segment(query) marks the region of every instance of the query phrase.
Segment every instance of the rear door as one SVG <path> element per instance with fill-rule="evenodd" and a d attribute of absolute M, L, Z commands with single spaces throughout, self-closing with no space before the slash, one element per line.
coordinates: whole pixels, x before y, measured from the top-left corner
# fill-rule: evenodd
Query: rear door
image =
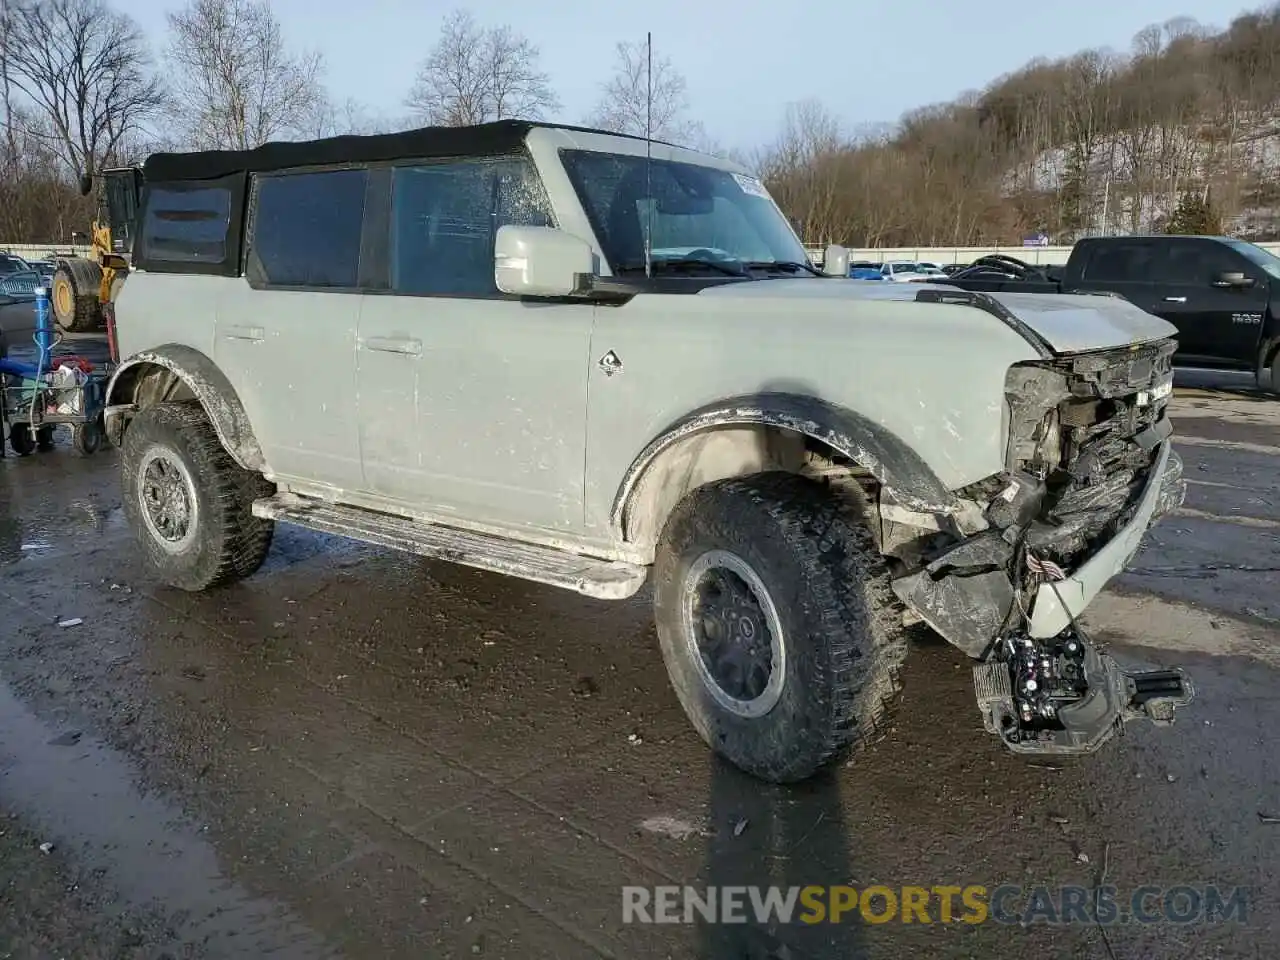
<path fill-rule="evenodd" d="M 1154 270 L 1158 252 L 1155 242 L 1147 238 L 1109 238 L 1087 244 L 1080 254 L 1083 262 L 1079 279 L 1069 285 L 1067 291 L 1104 291 L 1119 294 L 1148 312 L 1155 292 Z"/>
<path fill-rule="evenodd" d="M 255 176 L 251 194 L 244 278 L 232 285 L 219 304 L 215 351 L 219 367 L 227 373 L 245 406 L 268 463 L 275 474 L 350 490 L 362 484 L 355 392 L 355 338 L 361 300 L 361 246 L 368 170 L 333 169 L 294 173 L 277 173 Z"/>
<path fill-rule="evenodd" d="M 1262 270 L 1234 251 L 1212 240 L 1188 237 L 1164 240 L 1155 273 L 1159 284 L 1148 310 L 1172 323 L 1179 331 L 1179 361 L 1250 367 L 1254 364 L 1270 289 Z M 1218 287 L 1214 284 L 1223 273 L 1242 273 L 1254 281 L 1253 287 Z"/>

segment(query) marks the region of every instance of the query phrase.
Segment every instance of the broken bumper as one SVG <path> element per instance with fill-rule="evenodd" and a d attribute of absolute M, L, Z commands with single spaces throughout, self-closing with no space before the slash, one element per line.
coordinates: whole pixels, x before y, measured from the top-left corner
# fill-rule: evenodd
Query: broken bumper
<path fill-rule="evenodd" d="M 1035 595 L 1027 631 L 1031 637 L 1039 639 L 1055 637 L 1070 625 L 1072 616 L 1079 616 L 1111 579 L 1122 571 L 1137 551 L 1148 528 L 1160 517 L 1181 505 L 1185 496 L 1185 483 L 1181 458 L 1166 440 L 1151 472 L 1132 520 L 1089 560 L 1064 580 L 1040 586 Z"/>

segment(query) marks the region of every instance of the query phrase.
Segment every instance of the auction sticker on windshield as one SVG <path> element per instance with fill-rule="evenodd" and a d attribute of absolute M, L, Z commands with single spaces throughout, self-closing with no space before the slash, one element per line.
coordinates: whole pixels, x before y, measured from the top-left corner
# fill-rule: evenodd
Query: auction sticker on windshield
<path fill-rule="evenodd" d="M 765 199 L 771 199 L 767 191 L 758 179 L 745 175 L 734 173 L 732 176 L 744 192 L 749 195 L 759 197 Z"/>

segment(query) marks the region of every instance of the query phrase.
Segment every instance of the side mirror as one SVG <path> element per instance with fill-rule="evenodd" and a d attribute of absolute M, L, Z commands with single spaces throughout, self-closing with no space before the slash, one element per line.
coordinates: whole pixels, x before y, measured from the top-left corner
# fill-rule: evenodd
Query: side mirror
<path fill-rule="evenodd" d="M 1219 288 L 1246 288 L 1254 286 L 1256 281 L 1242 272 L 1236 271 L 1220 273 L 1212 282 L 1212 286 Z"/>
<path fill-rule="evenodd" d="M 494 271 L 496 286 L 504 293 L 533 297 L 567 297 L 584 288 L 584 277 L 596 274 L 596 259 L 593 249 L 586 241 L 555 228 L 547 227 L 504 225 L 497 232 L 494 257 Z"/>
<path fill-rule="evenodd" d="M 825 247 L 822 270 L 824 276 L 833 277 L 842 277 L 847 278 L 849 274 L 849 251 L 845 247 L 832 244 Z"/>

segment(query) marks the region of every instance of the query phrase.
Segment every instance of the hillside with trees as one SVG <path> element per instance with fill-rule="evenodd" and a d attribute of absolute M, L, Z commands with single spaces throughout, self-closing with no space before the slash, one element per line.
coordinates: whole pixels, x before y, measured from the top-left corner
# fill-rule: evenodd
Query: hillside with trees
<path fill-rule="evenodd" d="M 956 101 L 917 109 L 893 124 L 851 133 L 817 100 L 791 106 L 778 139 L 749 158 L 808 241 L 867 246 L 1018 244 L 1026 234 L 1044 231 L 1061 244 L 1087 233 L 1224 230 L 1252 240 L 1280 239 L 1280 4 L 1240 17 L 1216 34 L 1183 17 L 1141 31 L 1127 55 L 1095 49 L 1058 61 L 1038 61 Z M 136 162 L 154 149 L 245 148 L 271 140 L 386 131 L 430 123 L 465 124 L 510 117 L 567 119 L 536 44 L 505 26 L 479 23 L 464 9 L 447 14 L 414 75 L 405 75 L 404 115 L 390 116 L 353 101 L 335 102 L 326 88 L 323 56 L 291 46 L 268 0 L 189 0 L 172 10 L 155 50 L 129 15 L 104 0 L 4 0 L 0 19 L 0 241 L 63 243 L 88 228 L 94 205 L 75 190 L 79 176 L 108 166 Z M 669 60 L 655 57 L 651 79 L 644 42 L 622 41 L 594 106 L 580 122 L 635 134 L 651 121 L 654 135 L 716 151 L 690 112 L 696 94 Z"/>
<path fill-rule="evenodd" d="M 824 106 L 813 101 L 792 108 L 781 137 L 759 160 L 775 196 L 811 241 L 844 242 L 854 246 L 960 246 L 1019 243 L 1023 236 L 1042 230 L 1062 244 L 1085 234 L 1196 229 L 1219 222 L 1229 232 L 1254 241 L 1280 239 L 1280 5 L 1239 17 L 1217 34 L 1184 17 L 1141 31 L 1127 56 L 1094 49 L 1060 61 L 1034 61 L 978 92 L 909 113 L 893 129 L 847 137 Z"/>

